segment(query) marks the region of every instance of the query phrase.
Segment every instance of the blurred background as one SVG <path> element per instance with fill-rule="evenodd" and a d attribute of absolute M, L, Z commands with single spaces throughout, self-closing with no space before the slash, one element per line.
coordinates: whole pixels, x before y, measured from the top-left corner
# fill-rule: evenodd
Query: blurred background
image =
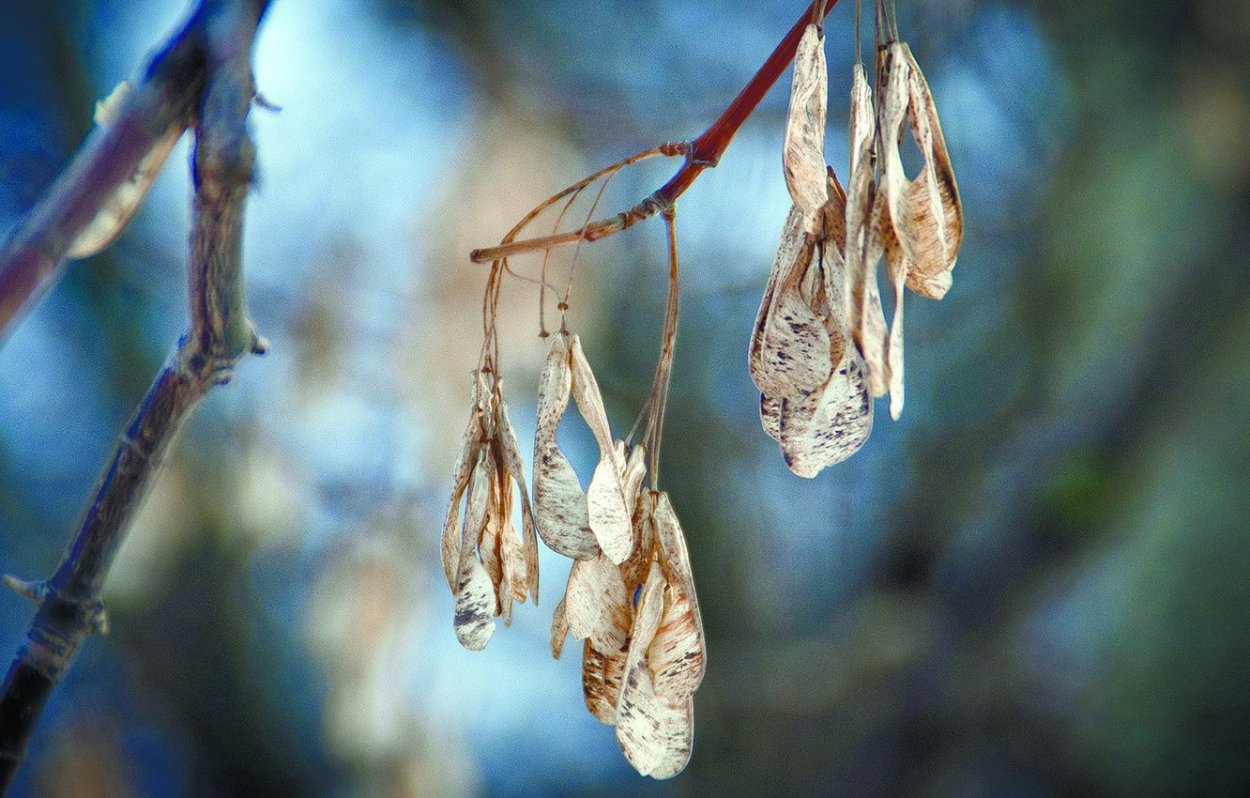
<path fill-rule="evenodd" d="M 553 662 L 548 651 L 550 612 L 562 593 L 568 562 L 544 551 L 541 596 L 477 654 L 459 648 L 436 549 L 478 349 L 484 268 L 468 263 L 467 250 L 495 242 L 533 204 L 598 167 L 662 141 L 694 137 L 733 97 L 800 13 L 802 0 L 647 2 L 616 0 L 275 0 L 257 41 L 257 84 L 280 112 L 253 112 L 260 174 L 247 214 L 245 259 L 253 317 L 273 347 L 207 400 L 177 445 L 107 582 L 112 634 L 89 640 L 41 722 L 15 795 L 816 795 L 883 796 L 1243 795 L 1250 792 L 1250 431 L 1250 3 L 900 0 L 901 25 L 933 87 L 962 191 L 968 228 L 953 288 L 944 301 L 908 300 L 907 410 L 896 424 L 879 403 L 876 429 L 861 453 L 810 481 L 793 477 L 761 428 L 744 358 L 752 322 L 789 201 L 779 167 L 787 87 L 775 88 L 724 156 L 678 204 L 684 296 L 662 478 L 687 531 L 708 639 L 709 672 L 696 698 L 696 745 L 688 771 L 664 784 L 638 778 L 582 703 L 577 648 Z M 0 347 L 0 572 L 38 579 L 53 572 L 118 432 L 183 329 L 189 194 L 185 140 L 133 224 L 110 251 L 76 265 Z M 130 77 L 189 11 L 189 0 L 0 0 L 0 228 L 6 229 L 42 192 L 90 128 L 93 102 Z M 570 324 L 583 335 L 617 430 L 628 430 L 648 387 L 658 345 L 664 282 L 663 227 L 655 220 L 580 253 Z M 534 287 L 512 280 L 500 309 L 506 390 L 521 439 L 532 436 L 537 367 L 543 357 Z M 828 18 L 831 106 L 827 157 L 844 175 L 854 11 L 847 1 Z M 660 185 L 673 162 L 619 176 L 603 205 L 614 213 Z M 0 658 L 17 651 L 33 612 L 27 601 L 0 593 Z M 580 424 L 566 424 L 563 441 L 585 479 L 595 445 Z"/>

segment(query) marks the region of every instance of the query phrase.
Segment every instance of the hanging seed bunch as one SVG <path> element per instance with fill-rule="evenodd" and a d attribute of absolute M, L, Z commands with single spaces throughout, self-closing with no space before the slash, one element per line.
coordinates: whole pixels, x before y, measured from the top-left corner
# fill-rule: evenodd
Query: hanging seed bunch
<path fill-rule="evenodd" d="M 827 71 L 820 21 L 836 0 L 815 2 L 809 26 L 801 21 L 719 120 L 693 142 L 668 143 L 625 159 L 561 191 L 532 210 L 494 247 L 473 251 L 471 259 L 491 265 L 483 305 L 484 342 L 472 383 L 470 420 L 455 468 L 453 492 L 443 531 L 442 560 L 454 598 L 456 635 L 468 649 L 485 648 L 500 617 L 508 626 L 515 603 L 538 597 L 537 539 L 573 561 L 563 596 L 554 610 L 550 648 L 558 659 L 570 637 L 581 642 L 583 694 L 590 713 L 615 729 L 622 752 L 640 773 L 662 779 L 680 773 L 690 758 L 693 736 L 693 696 L 705 672 L 704 636 L 685 538 L 669 498 L 659 487 L 659 453 L 677 329 L 678 273 L 674 202 L 704 168 L 711 166 L 784 64 L 794 52 L 794 79 L 783 148 L 784 175 L 793 201 L 756 321 L 749 354 L 750 373 L 761 392 L 761 420 L 794 472 L 809 477 L 856 452 L 872 429 L 872 400 L 888 393 L 895 419 L 903 407 L 902 288 L 938 299 L 947 291 L 963 229 L 958 195 L 931 95 L 909 49 L 878 1 L 877 95 L 884 98 L 875 109 L 863 66 L 856 60 L 850 112 L 851 160 L 847 190 L 824 161 Z M 567 328 L 569 284 L 561 292 L 547 281 L 552 248 L 575 243 L 573 267 L 582 243 L 609 236 L 657 214 L 665 221 L 669 259 L 668 295 L 659 356 L 651 389 L 633 432 L 614 436 L 582 340 Z M 506 277 L 537 283 L 540 335 L 552 339 L 539 384 L 531 493 L 527 493 L 520 451 L 503 396 L 495 318 Z M 685 156 L 685 164 L 665 186 L 621 214 L 591 221 L 604 191 L 621 169 L 655 156 Z M 599 460 L 588 482 L 579 479 L 556 437 L 571 400 L 598 445 Z M 915 179 L 907 179 L 897 147 L 908 125 L 926 161 Z M 508 257 L 527 252 L 543 252 L 541 270 L 532 280 L 513 272 Z M 599 188 L 581 227 L 560 227 L 579 197 L 595 184 Z M 893 319 L 887 327 L 877 279 L 882 259 L 894 292 Z M 550 233 L 518 240 L 548 209 L 559 208 Z M 555 296 L 559 330 L 547 333 L 547 304 Z M 519 495 L 521 534 L 511 518 Z"/>
<path fill-rule="evenodd" d="M 849 122 L 850 150 L 848 189 L 844 190 L 823 155 L 826 115 L 827 75 L 823 32 L 818 24 L 808 25 L 798 46 L 783 148 L 784 176 L 793 201 L 756 319 L 749 352 L 749 371 L 761 393 L 760 416 L 764 431 L 777 442 L 791 471 L 807 478 L 849 457 L 862 446 L 872 428 L 872 400 L 889 394 L 891 418 L 898 419 L 903 407 L 903 287 L 937 300 L 947 292 L 964 228 L 958 192 L 932 95 L 908 45 L 898 40 L 896 19 L 878 0 L 876 81 L 881 102 L 876 108 L 862 62 L 854 63 Z M 924 159 L 924 166 L 912 180 L 905 175 L 898 145 L 908 127 Z M 887 328 L 877 276 L 883 259 L 893 294 L 893 316 Z"/>
<path fill-rule="evenodd" d="M 592 715 L 615 728 L 621 750 L 639 773 L 665 779 L 681 772 L 690 758 L 693 736 L 693 695 L 704 674 L 703 631 L 685 539 L 668 495 L 658 489 L 659 448 L 677 325 L 678 269 L 673 207 L 645 209 L 648 215 L 660 211 L 666 225 L 670 268 L 669 290 L 660 353 L 652 388 L 639 419 L 643 434 L 637 444 L 613 435 L 598 384 L 579 337 L 567 329 L 568 287 L 561 294 L 548 283 L 549 247 L 538 278 L 540 333 L 551 341 L 539 383 L 533 456 L 532 501 L 526 490 L 522 460 L 503 396 L 495 321 L 499 296 L 506 277 L 517 277 L 505 255 L 493 261 L 483 304 L 484 345 L 472 382 L 470 419 L 455 467 L 453 491 L 443 531 L 442 560 L 455 603 L 454 625 L 459 642 L 472 650 L 486 647 L 499 617 L 508 626 L 514 603 L 538 596 L 537 538 L 554 551 L 573 560 L 565 592 L 554 612 L 551 640 L 552 655 L 559 659 L 569 636 L 582 643 L 584 698 Z M 685 144 L 670 144 L 627 158 L 550 198 L 525 217 L 501 242 L 506 248 L 547 209 L 565 199 L 556 222 L 557 229 L 575 200 L 592 184 L 601 183 L 595 206 L 607 182 L 622 168 L 650 156 L 685 154 Z M 586 488 L 558 444 L 557 432 L 571 401 L 598 444 L 599 459 Z M 555 292 L 560 321 L 558 332 L 546 332 L 547 297 Z M 512 521 L 515 495 L 520 496 L 521 535 Z"/>

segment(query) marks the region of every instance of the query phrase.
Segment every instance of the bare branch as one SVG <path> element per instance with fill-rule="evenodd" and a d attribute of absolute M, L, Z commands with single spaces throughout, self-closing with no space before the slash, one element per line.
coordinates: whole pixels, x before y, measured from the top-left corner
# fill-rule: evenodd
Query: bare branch
<path fill-rule="evenodd" d="M 158 375 L 120 439 L 69 551 L 51 579 L 34 584 L 11 578 L 5 581 L 40 604 L 26 641 L 11 666 L 0 697 L 0 792 L 8 785 L 20 763 L 43 705 L 69 668 L 80 645 L 89 634 L 105 630 L 107 622 L 100 599 L 102 586 L 125 534 L 176 435 L 212 386 L 228 381 L 236 363 L 246 352 L 263 350 L 247 315 L 241 272 L 241 232 L 243 208 L 253 169 L 254 149 L 244 125 L 254 95 L 250 62 L 252 39 L 269 0 L 204 0 L 185 29 L 178 34 L 155 64 L 174 53 L 196 68 L 178 85 L 195 87 L 190 97 L 177 96 L 193 110 L 203 88 L 196 131 L 194 216 L 190 252 L 190 329 Z M 101 199 L 107 176 L 125 175 L 125 170 L 100 167 L 103 176 L 90 171 L 102 155 L 91 155 L 92 148 L 130 146 L 139 151 L 142 136 L 122 137 L 120 142 L 106 137 L 103 144 L 88 145 L 86 168 L 77 160 L 39 208 L 56 209 L 48 223 L 29 225 L 38 234 L 27 239 L 33 259 L 4 262 L 34 264 L 32 288 L 48 280 L 59 254 L 72 238 L 77 219 L 90 220 L 88 197 Z M 149 105 L 127 106 L 131 127 L 144 127 L 152 118 Z M 162 88 L 145 87 L 146 103 L 168 99 Z"/>
<path fill-rule="evenodd" d="M 138 88 L 125 101 L 115 121 L 92 131 L 71 163 L 44 196 L 16 226 L 0 248 L 0 343 L 4 340 L 11 327 L 59 278 L 67 251 L 119 186 L 130 180 L 143 157 L 172 129 L 182 129 L 191 123 L 204 86 L 204 38 L 208 19 L 217 17 L 214 9 L 222 4 L 217 0 L 204 0 L 179 32 L 153 57 Z M 264 7 L 264 1 L 248 0 L 247 6 Z"/>

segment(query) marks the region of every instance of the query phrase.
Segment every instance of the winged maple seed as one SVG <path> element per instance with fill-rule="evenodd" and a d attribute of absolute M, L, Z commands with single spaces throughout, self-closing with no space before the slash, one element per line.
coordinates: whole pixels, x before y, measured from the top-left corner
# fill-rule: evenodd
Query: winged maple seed
<path fill-rule="evenodd" d="M 614 445 L 599 388 L 576 335 L 567 340 L 562 332 L 554 336 L 540 382 L 535 453 L 534 503 L 539 533 L 551 549 L 577 560 L 591 560 L 602 552 L 612 562 L 618 564 L 628 557 L 632 546 L 629 515 L 624 498 L 623 482 L 626 463 Z M 583 492 L 571 465 L 558 446 L 556 432 L 571 394 L 599 445 L 601 457 L 587 490 Z"/>
<path fill-rule="evenodd" d="M 501 616 L 506 626 L 511 622 L 513 603 L 531 597 L 536 605 L 538 596 L 537 542 L 534 517 L 525 487 L 523 466 L 498 377 L 492 372 L 479 370 L 474 373 L 470 419 L 455 466 L 452 496 L 444 524 L 441 550 L 444 571 L 455 600 L 455 631 L 463 646 L 476 651 L 485 647 L 495 629 L 495 617 Z M 512 520 L 514 482 L 521 499 L 523 534 L 519 539 Z"/>
<path fill-rule="evenodd" d="M 629 761 L 642 774 L 664 779 L 680 773 L 690 758 L 693 738 L 693 696 L 706 670 L 703 631 L 684 537 L 666 493 L 639 489 L 644 471 L 641 447 L 635 447 L 629 459 L 628 496 L 634 508 L 632 527 L 635 546 L 629 560 L 615 565 L 601 555 L 593 560 L 574 562 L 566 592 L 553 617 L 552 655 L 560 657 L 567 634 L 583 640 L 583 689 L 587 708 L 600 722 L 616 726 L 618 743 Z"/>
<path fill-rule="evenodd" d="M 883 47 L 878 70 L 885 87 L 882 106 L 874 113 L 871 90 L 861 63 L 854 66 L 849 119 L 850 154 L 849 191 L 844 193 L 831 168 L 826 175 L 823 156 L 825 63 L 818 26 L 810 24 L 798 46 L 783 149 L 784 174 L 793 202 L 756 319 L 748 360 L 752 378 L 761 392 L 760 417 L 765 432 L 779 444 L 788 467 L 807 478 L 853 454 L 866 441 L 872 426 L 872 399 L 889 394 L 891 416 L 897 420 L 903 408 L 903 287 L 939 300 L 947 291 L 962 235 L 962 215 L 957 188 L 932 96 L 908 45 L 894 40 Z M 915 179 L 907 179 L 897 145 L 907 123 L 926 161 Z M 893 317 L 887 329 L 877 270 L 884 257 L 893 294 Z"/>

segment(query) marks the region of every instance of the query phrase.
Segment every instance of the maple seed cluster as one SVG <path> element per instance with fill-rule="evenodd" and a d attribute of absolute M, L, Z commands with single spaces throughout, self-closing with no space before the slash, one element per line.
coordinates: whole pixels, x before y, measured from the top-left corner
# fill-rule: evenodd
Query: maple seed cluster
<path fill-rule="evenodd" d="M 779 444 L 787 465 L 799 476 L 810 477 L 850 456 L 862 446 L 872 428 L 872 399 L 890 394 L 890 415 L 897 420 L 903 408 L 903 288 L 940 300 L 948 290 L 964 227 L 956 183 L 932 96 L 909 47 L 894 37 L 878 46 L 877 81 L 883 100 L 875 111 L 863 64 L 855 63 L 850 106 L 850 167 L 846 191 L 823 157 L 826 114 L 827 74 L 822 30 L 814 23 L 806 28 L 796 52 L 792 90 L 783 147 L 784 175 L 793 201 L 756 319 L 749 352 L 749 370 L 761 394 L 760 414 L 763 430 Z M 925 161 L 917 176 L 908 180 L 898 148 L 907 124 Z M 893 294 L 893 316 L 888 330 L 878 284 L 878 267 L 884 257 Z"/>
<path fill-rule="evenodd" d="M 454 624 L 458 639 L 467 649 L 484 649 L 494 631 L 496 616 L 509 625 L 514 602 L 538 597 L 537 536 L 551 549 L 573 559 L 565 594 L 554 611 L 551 641 L 552 655 L 559 659 L 568 636 L 583 641 L 583 691 L 587 707 L 598 720 L 615 727 L 619 746 L 640 774 L 664 779 L 680 773 L 690 758 L 693 740 L 693 695 L 705 671 L 704 636 L 685 539 L 667 494 L 643 484 L 647 476 L 646 451 L 612 436 L 599 388 L 578 337 L 563 331 L 555 334 L 540 378 L 534 451 L 533 502 L 527 496 L 519 450 L 489 345 L 474 376 L 470 420 L 455 467 L 453 493 L 443 529 L 442 562 L 455 602 Z M 598 443 L 601 456 L 586 491 L 557 442 L 557 431 L 571 398 Z M 522 535 L 518 537 L 512 518 L 514 490 L 520 495 Z M 650 415 L 646 439 L 658 441 L 658 413 Z M 667 384 L 667 359 L 662 358 L 661 382 Z"/>

